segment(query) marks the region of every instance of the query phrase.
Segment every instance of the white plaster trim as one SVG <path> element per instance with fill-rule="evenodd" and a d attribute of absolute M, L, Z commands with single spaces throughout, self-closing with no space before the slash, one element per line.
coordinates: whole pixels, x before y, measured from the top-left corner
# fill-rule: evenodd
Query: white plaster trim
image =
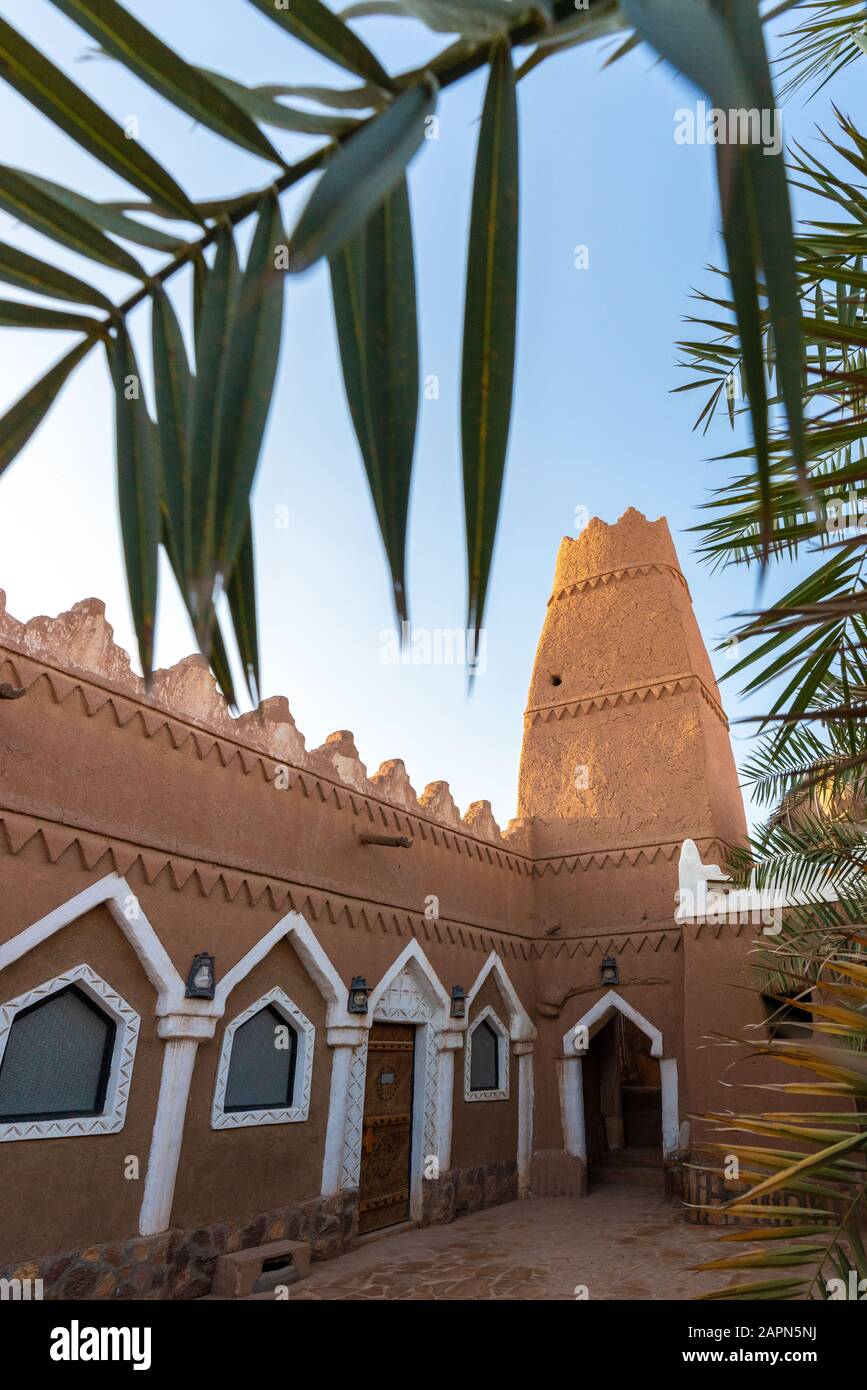
<path fill-rule="evenodd" d="M 509 1094 L 509 1034 L 491 1005 L 487 1006 L 481 1012 L 469 1025 L 465 1049 L 464 1086 L 464 1100 L 468 1102 L 508 1100 Z M 471 1063 L 473 1034 L 482 1022 L 487 1022 L 493 1027 L 497 1037 L 499 1088 L 487 1090 L 471 1090 Z"/>
<path fill-rule="evenodd" d="M 519 1197 L 529 1196 L 530 1186 L 530 1172 L 532 1152 L 534 1098 L 534 1061 L 532 1049 L 518 1053 L 518 1148 L 517 1156 L 519 1188 Z"/>
<path fill-rule="evenodd" d="M 749 887 L 736 889 L 727 887 L 731 880 L 718 865 L 704 864 L 697 846 L 693 840 L 688 839 L 683 842 L 679 862 L 679 883 L 674 921 L 680 923 L 698 923 L 723 924 L 729 921 L 760 924 L 766 928 L 765 935 L 779 934 L 779 914 L 786 908 L 838 900 L 838 894 L 831 881 L 825 878 L 808 891 L 791 891 L 772 881 L 759 888 L 755 882 L 755 870 Z"/>
<path fill-rule="evenodd" d="M 211 1119 L 212 1129 L 225 1129 L 257 1125 L 290 1123 L 306 1121 L 309 1115 L 315 1035 L 315 1027 L 279 987 L 275 987 L 235 1018 L 225 1029 L 217 1072 Z M 229 1072 L 233 1038 L 237 1029 L 267 1006 L 273 1006 L 294 1028 L 297 1034 L 297 1046 L 292 1105 L 270 1110 L 226 1111 L 224 1107 L 226 1086 Z"/>
<path fill-rule="evenodd" d="M 70 985 L 75 985 L 91 998 L 115 1022 L 116 1030 L 103 1111 L 97 1116 L 0 1123 L 0 1141 L 8 1141 L 110 1134 L 121 1130 L 124 1124 L 140 1023 L 139 1016 L 128 1003 L 85 963 L 71 969 L 0 1006 L 0 1061 L 1 1065 L 15 1016 L 23 1009 L 44 1000 Z"/>
<path fill-rule="evenodd" d="M 213 1003 L 214 1011 L 222 1016 L 230 993 L 271 951 L 284 937 L 291 943 L 327 1005 L 326 1023 L 328 1027 L 359 1027 L 359 1017 L 348 1013 L 348 988 L 339 975 L 304 917 L 299 913 L 292 911 L 283 916 L 218 982 Z"/>
<path fill-rule="evenodd" d="M 676 1058 L 662 1058 L 660 1062 L 661 1084 L 663 1151 L 665 1155 L 674 1153 L 679 1147 L 678 1083 Z"/>
<path fill-rule="evenodd" d="M 452 1095 L 453 1091 L 452 1036 L 463 1034 L 467 1021 L 450 1018 L 451 999 L 417 941 L 413 940 L 406 946 L 371 992 L 366 1023 L 368 1029 L 374 1020 L 417 1024 L 413 1092 L 413 1123 L 410 1182 L 410 1212 L 413 1219 L 420 1219 L 422 1211 L 422 1186 L 427 1159 L 435 1158 L 440 1172 L 445 1170 L 450 1160 Z M 355 1050 L 349 1070 L 341 1187 L 357 1189 L 359 1182 L 367 1051 L 366 1041 Z"/>
<path fill-rule="evenodd" d="M 429 997 L 432 1010 L 441 1010 L 449 1024 L 457 1030 L 465 1026 L 465 1021 L 449 1020 L 450 996 L 441 983 L 431 964 L 417 940 L 413 939 L 403 950 L 385 973 L 370 995 L 368 1017 L 372 1019 L 376 1015 L 382 997 L 399 975 L 412 965 Z"/>
<path fill-rule="evenodd" d="M 610 990 L 568 1030 L 563 1039 L 563 1051 L 567 1057 L 586 1050 L 580 1046 L 581 1038 L 579 1030 L 586 1029 L 588 1040 L 606 1024 L 617 1010 L 632 1021 L 651 1041 L 651 1055 L 656 1058 L 662 1057 L 663 1041 L 661 1032 L 656 1028 L 614 990 Z"/>
<path fill-rule="evenodd" d="M 492 974 L 509 1009 L 509 1036 L 512 1041 L 532 1041 L 537 1037 L 537 1031 L 530 1016 L 524 1007 L 507 973 L 501 958 L 493 949 L 487 958 L 467 995 L 467 1014 L 473 1001 L 490 974 Z"/>
<path fill-rule="evenodd" d="M 169 1227 L 189 1093 L 199 1040 L 188 1036 L 168 1038 L 164 1047 L 159 1096 L 152 1134 L 142 1203 L 139 1214 L 139 1233 L 144 1236 L 158 1234 Z"/>
<path fill-rule="evenodd" d="M 158 996 L 157 1013 L 181 1011 L 185 985 L 143 910 L 140 902 L 124 878 L 116 874 L 109 874 L 59 906 L 0 946 L 0 972 L 59 931 L 98 906 L 105 905 L 137 955 Z"/>

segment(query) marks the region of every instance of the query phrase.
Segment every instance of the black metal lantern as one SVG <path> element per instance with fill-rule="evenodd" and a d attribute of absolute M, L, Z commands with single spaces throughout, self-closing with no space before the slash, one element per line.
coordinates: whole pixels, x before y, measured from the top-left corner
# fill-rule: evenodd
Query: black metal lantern
<path fill-rule="evenodd" d="M 464 1018 L 466 1014 L 466 997 L 463 987 L 459 985 L 454 985 L 451 991 L 451 1004 L 450 1013 L 452 1018 Z"/>
<path fill-rule="evenodd" d="M 349 1013 L 364 1014 L 368 1012 L 368 997 L 370 992 L 364 977 L 354 976 L 350 986 L 348 1000 L 348 1009 Z"/>
<path fill-rule="evenodd" d="M 215 958 L 211 953 L 204 952 L 195 954 L 187 981 L 185 994 L 186 998 L 198 998 L 213 999 L 215 995 L 216 980 L 215 965 Z"/>
<path fill-rule="evenodd" d="M 609 956 L 603 959 L 600 969 L 600 980 L 603 985 L 617 985 L 619 982 L 619 972 L 616 958 Z"/>

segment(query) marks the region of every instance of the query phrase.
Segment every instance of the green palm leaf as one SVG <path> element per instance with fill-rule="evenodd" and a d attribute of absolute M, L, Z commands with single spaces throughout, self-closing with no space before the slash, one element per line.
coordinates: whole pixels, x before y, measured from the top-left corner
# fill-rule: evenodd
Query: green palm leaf
<path fill-rule="evenodd" d="M 199 221 L 196 211 L 178 184 L 136 141 L 127 138 L 123 129 L 56 66 L 0 17 L 0 75 L 61 129 L 109 168 L 154 199 L 171 207 L 193 222 Z"/>
<path fill-rule="evenodd" d="M 91 350 L 97 340 L 95 336 L 90 336 L 78 343 L 40 379 L 24 393 L 0 420 L 0 475 L 12 463 L 50 411 L 70 375 Z"/>
<path fill-rule="evenodd" d="M 101 291 L 59 268 L 0 241 L 0 279 L 19 288 L 55 298 L 109 310 L 113 308 L 112 303 Z"/>
<path fill-rule="evenodd" d="M 293 0 L 290 6 L 278 8 L 269 0 L 249 0 L 255 7 L 274 22 L 282 26 L 293 36 L 311 47 L 331 61 L 382 88 L 389 89 L 392 85 L 391 80 L 372 52 L 321 0 Z"/>
<path fill-rule="evenodd" d="M 117 481 L 128 588 L 142 667 L 146 681 L 150 681 L 153 665 L 153 646 L 157 594 L 158 554 L 161 531 L 159 461 L 154 448 L 153 425 L 144 399 L 142 382 L 133 347 L 125 328 L 121 325 L 109 344 L 108 357 L 115 393 Z"/>
<path fill-rule="evenodd" d="M 221 523 L 216 536 L 217 571 L 227 578 L 232 574 L 249 521 L 249 499 L 270 408 L 279 355 L 282 331 L 284 272 L 279 262 L 285 257 L 285 237 L 278 199 L 270 192 L 261 201 L 259 215 L 247 263 L 241 279 L 221 384 L 217 445 L 217 512 Z"/>
<path fill-rule="evenodd" d="M 418 341 L 412 221 L 406 180 L 402 180 L 360 233 L 344 244 L 331 260 L 332 290 L 346 391 L 391 572 L 396 611 L 400 622 L 408 619 L 405 568 L 405 544 L 418 405 L 419 381 Z"/>
<path fill-rule="evenodd" d="M 482 624 L 497 524 L 510 427 L 515 348 L 518 250 L 518 131 L 514 73 L 508 43 L 498 42 L 493 50 L 477 150 L 467 268 L 461 387 L 461 427 L 468 564 L 468 625 L 477 633 Z"/>
<path fill-rule="evenodd" d="M 179 109 L 230 141 L 274 163 L 283 164 L 282 159 L 243 108 L 201 71 L 187 63 L 114 0 L 52 0 L 53 4 L 98 42 L 104 51 L 117 59 Z"/>
<path fill-rule="evenodd" d="M 133 257 L 56 198 L 41 188 L 30 176 L 8 166 L 0 165 L 0 208 L 33 228 L 77 253 L 134 277 L 144 279 L 145 271 Z"/>
<path fill-rule="evenodd" d="M 290 239 L 289 269 L 296 272 L 305 270 L 321 257 L 329 257 L 369 219 L 403 177 L 408 164 L 424 139 L 427 118 L 434 111 L 438 87 L 433 78 L 424 78 L 405 90 L 388 109 L 370 121 L 342 147 L 325 170 L 302 214 Z"/>

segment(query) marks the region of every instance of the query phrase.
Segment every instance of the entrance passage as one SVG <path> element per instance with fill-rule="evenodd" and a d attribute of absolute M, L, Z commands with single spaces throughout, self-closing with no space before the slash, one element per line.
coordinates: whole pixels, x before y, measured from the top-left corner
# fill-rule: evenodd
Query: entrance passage
<path fill-rule="evenodd" d="M 663 1171 L 661 1082 L 659 1061 L 651 1056 L 651 1040 L 618 1010 L 605 1026 L 594 1036 L 584 1063 L 584 1088 L 588 1165 L 591 1179 L 597 1181 L 624 1181 L 661 1185 Z"/>
<path fill-rule="evenodd" d="M 359 1204 L 359 1233 L 363 1234 L 405 1221 L 409 1217 L 415 1029 L 412 1025 L 373 1023 L 369 1033 L 362 1139 Z"/>

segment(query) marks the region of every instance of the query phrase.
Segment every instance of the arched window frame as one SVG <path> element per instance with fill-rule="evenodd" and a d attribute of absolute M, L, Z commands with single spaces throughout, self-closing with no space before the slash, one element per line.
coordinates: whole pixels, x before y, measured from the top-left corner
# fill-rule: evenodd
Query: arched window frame
<path fill-rule="evenodd" d="M 464 1099 L 471 1102 L 505 1100 L 509 1098 L 509 1033 L 492 1007 L 487 1005 L 471 1022 L 468 1029 L 465 1050 L 464 1085 Z M 471 1090 L 471 1066 L 473 1035 L 482 1022 L 487 1022 L 494 1030 L 497 1036 L 498 1048 L 498 1073 L 500 1084 L 498 1088 L 493 1090 Z"/>
<path fill-rule="evenodd" d="M 75 986 L 115 1023 L 115 1036 L 102 1112 L 98 1115 L 49 1119 L 0 1122 L 0 1142 L 33 1139 L 101 1135 L 118 1132 L 124 1125 L 140 1024 L 140 1017 L 121 996 L 86 964 L 81 964 L 0 1006 L 0 1066 L 2 1061 L 16 1015 L 23 1010 L 40 1003 L 69 986 Z"/>
<path fill-rule="evenodd" d="M 285 993 L 281 988 L 275 987 L 234 1019 L 225 1029 L 221 1048 L 213 1101 L 211 1122 L 212 1128 L 219 1130 L 254 1125 L 292 1123 L 306 1121 L 309 1115 L 315 1038 L 315 1027 Z M 233 1039 L 237 1029 L 264 1008 L 273 1007 L 296 1032 L 297 1041 L 292 1106 L 267 1110 L 229 1111 L 225 1110 L 225 1097 L 230 1065 Z"/>

